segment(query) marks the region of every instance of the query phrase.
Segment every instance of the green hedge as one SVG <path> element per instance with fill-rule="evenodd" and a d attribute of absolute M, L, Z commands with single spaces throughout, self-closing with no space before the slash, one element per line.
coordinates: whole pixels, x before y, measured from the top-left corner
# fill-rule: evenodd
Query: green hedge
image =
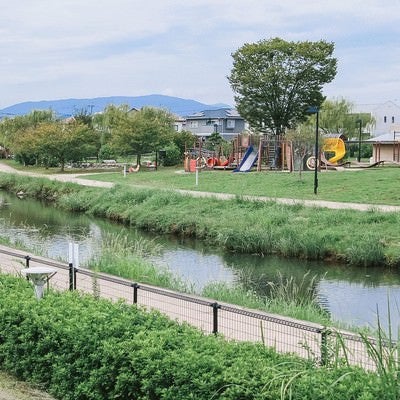
<path fill-rule="evenodd" d="M 175 323 L 155 312 L 148 313 L 133 306 L 101 300 L 74 292 L 56 293 L 50 292 L 41 301 L 37 301 L 28 282 L 21 278 L 0 275 L 0 368 L 11 373 L 24 380 L 36 383 L 58 398 L 63 400 L 74 399 L 175 399 L 274 399 L 391 399 L 379 376 L 356 368 L 341 367 L 332 369 L 316 367 L 312 362 L 292 356 L 285 356 L 261 345 L 228 342 L 219 337 L 205 335 L 193 328 Z"/>

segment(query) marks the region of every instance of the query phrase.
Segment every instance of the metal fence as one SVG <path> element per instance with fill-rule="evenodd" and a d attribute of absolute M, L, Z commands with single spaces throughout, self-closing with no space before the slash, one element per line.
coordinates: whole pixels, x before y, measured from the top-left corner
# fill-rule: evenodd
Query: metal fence
<path fill-rule="evenodd" d="M 228 340 L 258 342 L 275 348 L 278 352 L 296 354 L 302 357 L 310 358 L 323 365 L 331 364 L 346 359 L 349 364 L 360 366 L 368 370 L 376 370 L 376 365 L 368 351 L 368 347 L 360 335 L 337 329 L 267 313 L 244 308 L 195 296 L 143 284 L 82 268 L 76 268 L 71 264 L 62 263 L 40 257 L 26 255 L 19 251 L 0 246 L 0 271 L 8 273 L 21 274 L 20 269 L 46 265 L 55 268 L 57 272 L 47 284 L 52 288 L 58 290 L 77 290 L 115 301 L 122 300 L 130 304 L 135 304 L 149 310 L 154 309 L 181 323 L 185 322 L 198 328 L 208 334 L 221 334 Z M 371 338 L 368 345 L 382 345 Z"/>

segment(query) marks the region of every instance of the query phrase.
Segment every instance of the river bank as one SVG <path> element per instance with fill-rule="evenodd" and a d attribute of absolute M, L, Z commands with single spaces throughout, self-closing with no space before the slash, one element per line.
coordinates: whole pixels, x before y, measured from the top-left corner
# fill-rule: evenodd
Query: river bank
<path fill-rule="evenodd" d="M 382 212 L 372 209 L 367 212 L 344 209 L 332 210 L 327 208 L 309 207 L 302 204 L 285 205 L 272 201 L 261 201 L 239 198 L 221 201 L 215 197 L 197 198 L 187 194 L 163 190 L 125 186 L 120 184 L 112 187 L 89 187 L 60 182 L 46 178 L 27 177 L 13 174 L 0 174 L 0 187 L 11 192 L 23 192 L 24 195 L 53 202 L 56 206 L 70 211 L 83 212 L 147 230 L 165 234 L 174 234 L 191 237 L 208 242 L 233 252 L 255 254 L 274 254 L 285 257 L 294 257 L 312 260 L 333 260 L 340 263 L 367 266 L 397 267 L 400 263 L 399 236 L 398 232 L 399 214 L 394 212 Z"/>

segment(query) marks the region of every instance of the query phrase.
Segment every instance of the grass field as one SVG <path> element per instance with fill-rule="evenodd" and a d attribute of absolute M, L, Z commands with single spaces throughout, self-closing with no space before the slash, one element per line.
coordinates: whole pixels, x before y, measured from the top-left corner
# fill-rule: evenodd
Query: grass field
<path fill-rule="evenodd" d="M 400 181 L 400 167 L 382 166 L 377 168 L 356 170 L 348 169 L 341 171 L 321 171 L 318 175 L 318 194 L 314 195 L 314 173 L 309 171 L 303 172 L 301 178 L 298 172 L 282 172 L 270 171 L 266 172 L 234 173 L 230 171 L 202 170 L 199 174 L 197 187 L 195 173 L 184 173 L 182 169 L 163 168 L 150 172 L 144 171 L 128 174 L 124 177 L 122 172 L 102 173 L 84 177 L 90 179 L 109 181 L 131 185 L 146 185 L 158 188 L 179 189 L 193 190 L 241 195 L 267 196 L 277 198 L 311 199 L 374 204 L 400 205 L 400 193 L 398 189 Z"/>
<path fill-rule="evenodd" d="M 400 193 L 398 189 L 400 182 L 400 167 L 389 165 L 372 168 L 346 168 L 340 171 L 328 170 L 321 170 L 318 174 L 318 194 L 314 195 L 314 171 L 303 171 L 300 177 L 298 170 L 292 173 L 279 171 L 268 171 L 244 173 L 235 173 L 231 171 L 215 170 L 202 170 L 199 174 L 197 186 L 195 173 L 185 173 L 182 167 L 159 167 L 157 171 L 148 171 L 143 169 L 136 173 L 129 173 L 124 177 L 122 168 L 110 170 L 66 169 L 65 174 L 84 173 L 86 179 L 115 182 L 130 185 L 144 185 L 159 188 L 192 190 L 243 195 L 265 196 L 275 198 L 283 198 L 321 200 L 374 204 L 400 205 Z M 59 168 L 49 168 L 25 167 L 13 161 L 1 161 L 19 170 L 47 174 L 60 174 Z"/>

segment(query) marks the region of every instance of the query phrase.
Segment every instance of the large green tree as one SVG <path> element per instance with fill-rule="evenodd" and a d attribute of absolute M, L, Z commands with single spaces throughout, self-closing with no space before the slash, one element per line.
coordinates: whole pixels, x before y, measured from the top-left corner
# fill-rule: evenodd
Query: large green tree
<path fill-rule="evenodd" d="M 7 150 L 7 154 L 11 150 L 12 153 L 14 143 L 21 135 L 25 131 L 31 128 L 34 128 L 43 122 L 55 121 L 56 120 L 54 112 L 50 110 L 35 110 L 30 113 L 25 115 L 20 116 L 16 116 L 12 118 L 7 118 L 3 119 L 0 123 L 0 146 L 2 146 Z"/>
<path fill-rule="evenodd" d="M 334 49 L 334 44 L 322 40 L 315 42 L 308 41 L 300 42 L 289 42 L 279 38 L 274 38 L 269 40 L 263 40 L 256 43 L 244 45 L 232 54 L 233 60 L 233 68 L 228 78 L 235 95 L 236 106 L 240 114 L 255 128 L 262 132 L 271 132 L 277 134 L 283 134 L 287 128 L 292 128 L 307 118 L 307 111 L 310 106 L 320 107 L 324 99 L 322 92 L 323 85 L 332 81 L 336 74 L 337 60 L 332 56 Z"/>
<path fill-rule="evenodd" d="M 63 171 L 66 162 L 73 162 L 80 161 L 84 158 L 96 154 L 96 145 L 97 139 L 93 131 L 87 125 L 79 123 L 75 121 L 68 122 L 56 121 L 49 122 L 43 122 L 34 127 L 30 127 L 22 132 L 16 139 L 13 148 L 17 158 L 25 164 L 34 160 L 37 163 L 47 167 L 55 164 L 60 166 Z"/>
<path fill-rule="evenodd" d="M 159 149 L 172 141 L 174 132 L 173 124 L 174 120 L 174 116 L 169 112 L 165 110 L 151 107 L 145 107 L 137 111 L 127 113 L 125 118 L 120 118 L 118 124 L 118 128 L 113 130 L 111 139 L 114 144 L 122 153 L 129 154 L 137 154 L 137 163 L 140 164 L 141 155 L 147 153 L 155 151 Z"/>

